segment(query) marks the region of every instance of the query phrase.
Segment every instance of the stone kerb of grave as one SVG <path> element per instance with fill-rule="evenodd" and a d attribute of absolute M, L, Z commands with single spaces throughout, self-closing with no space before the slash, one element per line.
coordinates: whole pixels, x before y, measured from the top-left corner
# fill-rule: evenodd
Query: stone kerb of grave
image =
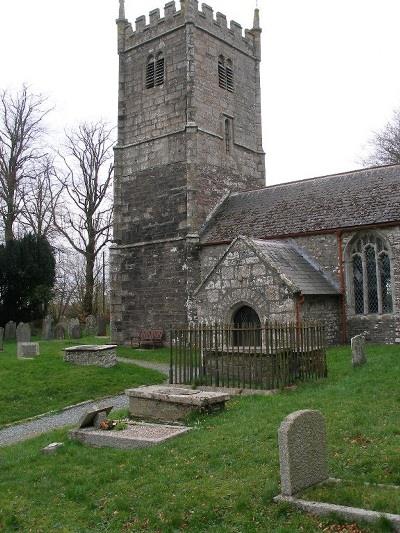
<path fill-rule="evenodd" d="M 27 323 L 20 322 L 17 327 L 16 330 L 16 337 L 17 343 L 29 343 L 31 340 L 31 329 L 29 324 Z"/>
<path fill-rule="evenodd" d="M 88 315 L 86 318 L 85 328 L 87 336 L 92 336 L 96 335 L 97 329 L 97 322 L 96 318 L 92 315 Z"/>
<path fill-rule="evenodd" d="M 117 358 L 116 351 L 117 345 L 82 345 L 66 348 L 64 351 L 64 361 L 81 366 L 97 366 L 105 368 L 111 368 L 117 364 Z"/>
<path fill-rule="evenodd" d="M 184 426 L 176 426 L 142 423 L 126 421 L 126 429 L 118 430 L 100 430 L 101 422 L 106 419 L 113 406 L 109 406 L 101 408 L 95 407 L 83 415 L 79 423 L 78 429 L 71 430 L 69 434 L 71 439 L 96 448 L 103 447 L 109 447 L 119 449 L 131 449 L 142 448 L 156 445 L 183 434 L 191 430 Z"/>
<path fill-rule="evenodd" d="M 179 421 L 184 419 L 190 414 L 194 412 L 211 412 L 220 411 L 225 408 L 225 402 L 231 398 L 228 394 L 219 392 L 211 392 L 181 388 L 176 387 L 158 386 L 146 386 L 127 390 L 126 393 L 129 399 L 129 411 L 131 416 L 135 418 L 171 422 Z"/>
<path fill-rule="evenodd" d="M 40 352 L 39 343 L 33 342 L 18 342 L 17 345 L 17 357 L 21 359 L 32 359 L 40 355 Z"/>
<path fill-rule="evenodd" d="M 328 479 L 327 453 L 325 419 L 319 411 L 305 410 L 292 413 L 283 421 L 278 431 L 281 483 L 281 493 L 286 496 L 291 496 L 305 489 Z"/>
<path fill-rule="evenodd" d="M 351 339 L 352 363 L 353 367 L 363 366 L 368 361 L 365 354 L 365 350 L 366 340 L 365 335 L 357 335 Z"/>
<path fill-rule="evenodd" d="M 6 324 L 5 329 L 5 339 L 6 341 L 11 340 L 15 340 L 16 338 L 16 324 L 14 321 L 10 321 Z"/>

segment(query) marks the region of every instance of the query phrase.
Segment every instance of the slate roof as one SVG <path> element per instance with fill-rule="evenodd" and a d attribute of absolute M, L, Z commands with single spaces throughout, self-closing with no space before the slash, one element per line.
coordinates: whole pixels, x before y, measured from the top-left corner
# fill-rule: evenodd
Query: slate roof
<path fill-rule="evenodd" d="M 302 254 L 302 250 L 285 241 L 267 241 L 248 239 L 265 259 L 267 263 L 273 267 L 277 272 L 286 278 L 305 295 L 317 295 L 340 294 L 339 289 L 325 277 L 325 275 Z"/>
<path fill-rule="evenodd" d="M 242 241 L 255 252 L 262 262 L 275 271 L 286 285 L 290 288 L 293 293 L 300 292 L 305 295 L 335 295 L 340 294 L 339 288 L 331 281 L 326 276 L 322 271 L 318 269 L 318 265 L 308 259 L 303 250 L 286 241 L 275 240 L 271 241 L 257 240 L 242 236 L 238 236 L 232 243 L 209 272 L 195 292 L 197 294 L 212 277 L 215 272 L 238 241 Z"/>
<path fill-rule="evenodd" d="M 231 194 L 212 215 L 202 230 L 202 243 L 231 240 L 238 235 L 247 235 L 259 238 L 283 237 L 287 235 L 394 222 L 400 221 L 400 165 L 393 165 L 362 170 L 276 185 L 253 191 Z"/>

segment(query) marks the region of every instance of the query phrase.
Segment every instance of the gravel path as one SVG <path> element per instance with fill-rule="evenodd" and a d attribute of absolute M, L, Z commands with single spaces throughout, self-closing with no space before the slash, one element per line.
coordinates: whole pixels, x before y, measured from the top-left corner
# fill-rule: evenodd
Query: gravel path
<path fill-rule="evenodd" d="M 16 443 L 65 426 L 77 424 L 80 418 L 87 410 L 93 406 L 97 406 L 102 407 L 111 404 L 117 409 L 124 409 L 128 407 L 128 398 L 124 395 L 117 395 L 117 396 L 106 398 L 96 401 L 91 400 L 74 406 L 69 407 L 60 412 L 41 416 L 29 421 L 7 427 L 0 430 L 0 447 Z M 119 362 L 127 364 L 134 364 L 146 368 L 156 370 L 168 376 L 169 374 L 169 365 L 133 359 L 118 358 Z"/>

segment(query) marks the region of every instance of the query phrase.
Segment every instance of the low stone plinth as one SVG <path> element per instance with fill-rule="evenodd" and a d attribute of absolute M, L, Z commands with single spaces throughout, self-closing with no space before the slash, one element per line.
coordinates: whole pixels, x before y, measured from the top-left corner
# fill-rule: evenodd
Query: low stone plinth
<path fill-rule="evenodd" d="M 38 356 L 40 355 L 39 343 L 23 342 L 18 342 L 17 345 L 17 357 L 20 359 L 33 359 Z"/>
<path fill-rule="evenodd" d="M 108 447 L 122 449 L 130 449 L 154 446 L 172 438 L 176 437 L 189 431 L 191 428 L 180 426 L 181 427 L 174 426 L 150 424 L 139 424 L 131 423 L 128 428 L 121 431 L 107 431 L 97 430 L 92 427 L 88 428 L 78 429 L 70 431 L 70 438 L 92 447 Z"/>
<path fill-rule="evenodd" d="M 125 391 L 129 399 L 129 411 L 131 416 L 135 418 L 172 422 L 183 420 L 190 414 L 194 412 L 211 412 L 223 410 L 225 407 L 225 402 L 229 400 L 230 396 L 225 393 L 202 391 L 175 387 L 159 386 L 147 386 Z"/>
<path fill-rule="evenodd" d="M 117 345 L 80 345 L 82 346 L 69 347 L 64 350 L 64 361 L 67 362 L 82 366 L 90 366 L 92 365 L 106 368 L 114 367 L 117 363 L 116 349 Z"/>

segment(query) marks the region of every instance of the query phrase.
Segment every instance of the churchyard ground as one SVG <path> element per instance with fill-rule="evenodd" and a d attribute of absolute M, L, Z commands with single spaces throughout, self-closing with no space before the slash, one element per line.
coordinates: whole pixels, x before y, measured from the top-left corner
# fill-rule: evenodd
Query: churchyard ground
<path fill-rule="evenodd" d="M 125 388 L 164 381 L 166 377 L 154 371 L 120 363 L 115 367 L 107 369 L 94 367 L 84 367 L 68 364 L 63 361 L 63 348 L 77 344 L 77 340 L 70 340 L 60 341 L 40 341 L 40 356 L 33 360 L 18 360 L 16 356 L 16 342 L 4 342 L 4 352 L 0 352 L 0 375 L 1 379 L 0 396 L 0 427 L 6 424 L 25 419 L 53 410 L 57 410 L 67 406 L 91 399 L 95 399 L 123 392 Z M 104 339 L 88 337 L 79 340 L 79 344 L 104 344 Z"/>
<path fill-rule="evenodd" d="M 260 396 L 232 399 L 223 414 L 189 420 L 194 429 L 188 434 L 155 448 L 130 451 L 88 448 L 68 440 L 67 430 L 57 431 L 23 443 L 0 449 L 0 530 L 46 532 L 50 531 L 137 532 L 206 532 L 225 533 L 346 531 L 333 528 L 339 519 L 318 519 L 301 513 L 283 504 L 274 504 L 271 499 L 279 493 L 279 466 L 277 442 L 277 430 L 282 420 L 291 412 L 301 409 L 318 409 L 325 415 L 327 424 L 330 476 L 357 483 L 350 503 L 362 502 L 363 482 L 391 484 L 400 484 L 399 424 L 398 417 L 400 398 L 398 379 L 400 368 L 400 346 L 368 346 L 368 365 L 357 369 L 351 368 L 350 348 L 333 348 L 328 353 L 329 376 L 327 380 L 299 385 L 297 389 L 269 397 Z M 379 492 L 380 510 L 399 512 L 399 501 Z M 54 441 L 62 441 L 66 445 L 51 457 L 40 454 L 40 448 Z M 391 531 L 386 522 L 373 526 L 362 525 L 347 531 Z"/>

